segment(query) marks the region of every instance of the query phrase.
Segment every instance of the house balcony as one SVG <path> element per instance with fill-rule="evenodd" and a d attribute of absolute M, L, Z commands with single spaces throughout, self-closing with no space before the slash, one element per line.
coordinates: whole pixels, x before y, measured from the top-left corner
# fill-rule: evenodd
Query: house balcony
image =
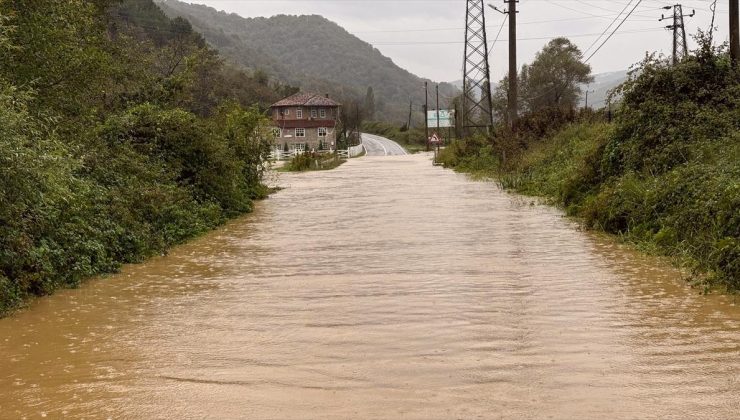
<path fill-rule="evenodd" d="M 286 129 L 299 128 L 317 128 L 321 127 L 328 128 L 334 128 L 336 125 L 336 120 L 330 119 L 279 119 L 277 120 L 273 120 L 273 125 L 282 128 Z"/>

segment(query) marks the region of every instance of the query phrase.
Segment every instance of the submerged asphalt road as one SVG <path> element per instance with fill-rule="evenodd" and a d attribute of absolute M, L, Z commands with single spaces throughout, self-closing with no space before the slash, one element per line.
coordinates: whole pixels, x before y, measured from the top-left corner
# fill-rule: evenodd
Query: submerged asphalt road
<path fill-rule="evenodd" d="M 365 133 L 361 133 L 362 142 L 365 147 L 368 156 L 394 156 L 407 155 L 408 153 L 397 143 L 389 139 L 379 136 Z"/>
<path fill-rule="evenodd" d="M 28 309 L 0 321 L 0 419 L 142 419 L 219 420 L 223 419 L 420 420 L 476 419 L 555 420 L 585 419 L 656 420 L 738 420 L 740 405 L 740 306 L 734 296 L 703 295 L 688 286 L 680 273 L 609 238 L 583 231 L 560 211 L 504 191 L 492 182 L 478 182 L 431 164 L 429 153 L 352 159 L 334 170 L 279 174 L 280 191 L 255 204 L 254 212 L 142 264 L 126 266 L 121 272 L 31 302 Z"/>

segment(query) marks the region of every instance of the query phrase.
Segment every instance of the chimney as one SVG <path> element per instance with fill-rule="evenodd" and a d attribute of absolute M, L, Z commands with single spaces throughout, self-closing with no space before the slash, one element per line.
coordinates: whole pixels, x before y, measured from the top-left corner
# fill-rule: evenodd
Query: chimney
<path fill-rule="evenodd" d="M 327 94 L 329 93 L 325 94 L 325 96 L 328 100 L 329 97 L 329 94 Z"/>

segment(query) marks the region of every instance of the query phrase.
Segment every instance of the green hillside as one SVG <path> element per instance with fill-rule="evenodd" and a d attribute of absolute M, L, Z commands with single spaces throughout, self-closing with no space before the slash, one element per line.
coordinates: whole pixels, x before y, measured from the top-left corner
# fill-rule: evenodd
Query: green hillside
<path fill-rule="evenodd" d="M 119 269 L 119 265 L 166 253 L 169 248 L 250 210 L 254 200 L 264 197 L 268 191 L 262 180 L 272 140 L 263 109 L 290 89 L 247 74 L 223 63 L 220 57 L 184 19 L 168 19 L 151 0 L 17 0 L 0 3 L 0 317 L 32 298 L 46 295 L 61 287 L 74 287 L 87 278 Z"/>
<path fill-rule="evenodd" d="M 420 105 L 424 98 L 423 84 L 424 80 L 399 67 L 369 44 L 359 39 L 336 24 L 320 16 L 295 16 L 281 15 L 268 18 L 243 18 L 235 14 L 228 14 L 203 5 L 194 5 L 172 0 L 159 0 L 158 5 L 171 17 L 179 16 L 188 19 L 198 32 L 202 33 L 206 40 L 232 62 L 254 72 L 262 70 L 289 84 L 301 86 L 302 89 L 328 93 L 346 102 L 362 100 L 369 86 L 374 89 L 376 101 L 376 118 L 400 122 L 407 120 L 410 97 L 414 102 L 416 118 L 422 118 Z M 457 90 L 453 85 L 445 83 L 439 87 L 442 97 L 452 97 Z"/>

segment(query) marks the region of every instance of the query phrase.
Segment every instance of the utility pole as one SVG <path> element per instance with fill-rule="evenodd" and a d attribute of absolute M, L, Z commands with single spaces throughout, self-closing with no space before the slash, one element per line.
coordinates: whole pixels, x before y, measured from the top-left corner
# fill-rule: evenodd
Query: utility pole
<path fill-rule="evenodd" d="M 426 151 L 429 151 L 429 141 L 428 124 L 428 120 L 427 115 L 428 117 L 428 82 L 424 81 L 425 95 L 424 115 L 425 125 L 425 135 Z"/>
<path fill-rule="evenodd" d="M 409 130 L 411 130 L 412 118 L 412 108 L 413 104 L 412 100 L 410 100 L 409 109 L 408 119 L 407 128 Z"/>
<path fill-rule="evenodd" d="M 516 130 L 518 119 L 518 87 L 517 48 L 517 33 L 516 22 L 517 14 L 516 5 L 519 0 L 507 0 L 509 7 L 508 11 L 509 15 L 509 83 L 508 106 L 510 122 L 512 130 Z"/>
<path fill-rule="evenodd" d="M 360 117 L 359 107 L 358 103 L 355 103 L 355 112 L 356 110 L 355 117 L 355 127 L 356 139 L 359 145 L 360 141 L 361 143 L 360 131 L 359 133 Z M 353 146 L 355 145 L 357 144 L 353 144 Z"/>
<path fill-rule="evenodd" d="M 740 62 L 740 44 L 739 13 L 738 0 L 730 0 L 729 8 L 730 22 L 729 20 L 730 30 L 730 53 L 733 66 L 737 68 Z"/>
<path fill-rule="evenodd" d="M 461 117 L 463 136 L 469 135 L 471 129 L 482 128 L 488 129 L 493 125 L 491 96 L 490 89 L 485 92 L 484 86 L 490 86 L 490 71 L 488 57 L 488 48 L 484 4 L 484 0 L 466 0 L 466 24 L 463 69 L 463 78 L 462 113 Z M 478 93 L 484 91 L 480 98 Z M 476 114 L 480 114 L 480 120 Z"/>
<path fill-rule="evenodd" d="M 518 76 L 517 53 L 517 13 L 516 4 L 520 0 L 504 0 L 509 6 L 508 11 L 503 11 L 494 6 L 489 4 L 490 7 L 500 13 L 508 15 L 509 25 L 509 51 L 508 100 L 507 112 L 511 129 L 516 130 L 518 119 Z"/>
<path fill-rule="evenodd" d="M 436 119 L 437 135 L 439 135 L 440 122 L 440 118 L 439 111 L 440 113 L 439 104 L 439 86 L 437 83 L 436 88 Z"/>
<path fill-rule="evenodd" d="M 666 26 L 666 29 L 673 30 L 673 52 L 672 61 L 674 65 L 688 56 L 688 51 L 686 35 L 684 21 L 684 17 L 691 17 L 695 16 L 695 10 L 693 10 L 691 15 L 684 15 L 683 13 L 681 4 L 677 4 L 673 6 L 666 6 L 662 9 L 668 10 L 673 9 L 673 16 L 666 17 L 662 14 L 660 21 L 672 19 L 674 24 Z"/>
<path fill-rule="evenodd" d="M 461 115 L 457 113 L 457 103 L 454 103 L 455 107 L 455 139 L 459 138 L 460 132 L 456 130 L 460 127 L 460 120 L 458 120 L 456 116 Z"/>
<path fill-rule="evenodd" d="M 589 108 L 588 103 L 589 93 L 593 93 L 596 91 L 594 90 L 589 90 L 588 87 L 585 93 L 585 109 L 587 109 Z"/>

